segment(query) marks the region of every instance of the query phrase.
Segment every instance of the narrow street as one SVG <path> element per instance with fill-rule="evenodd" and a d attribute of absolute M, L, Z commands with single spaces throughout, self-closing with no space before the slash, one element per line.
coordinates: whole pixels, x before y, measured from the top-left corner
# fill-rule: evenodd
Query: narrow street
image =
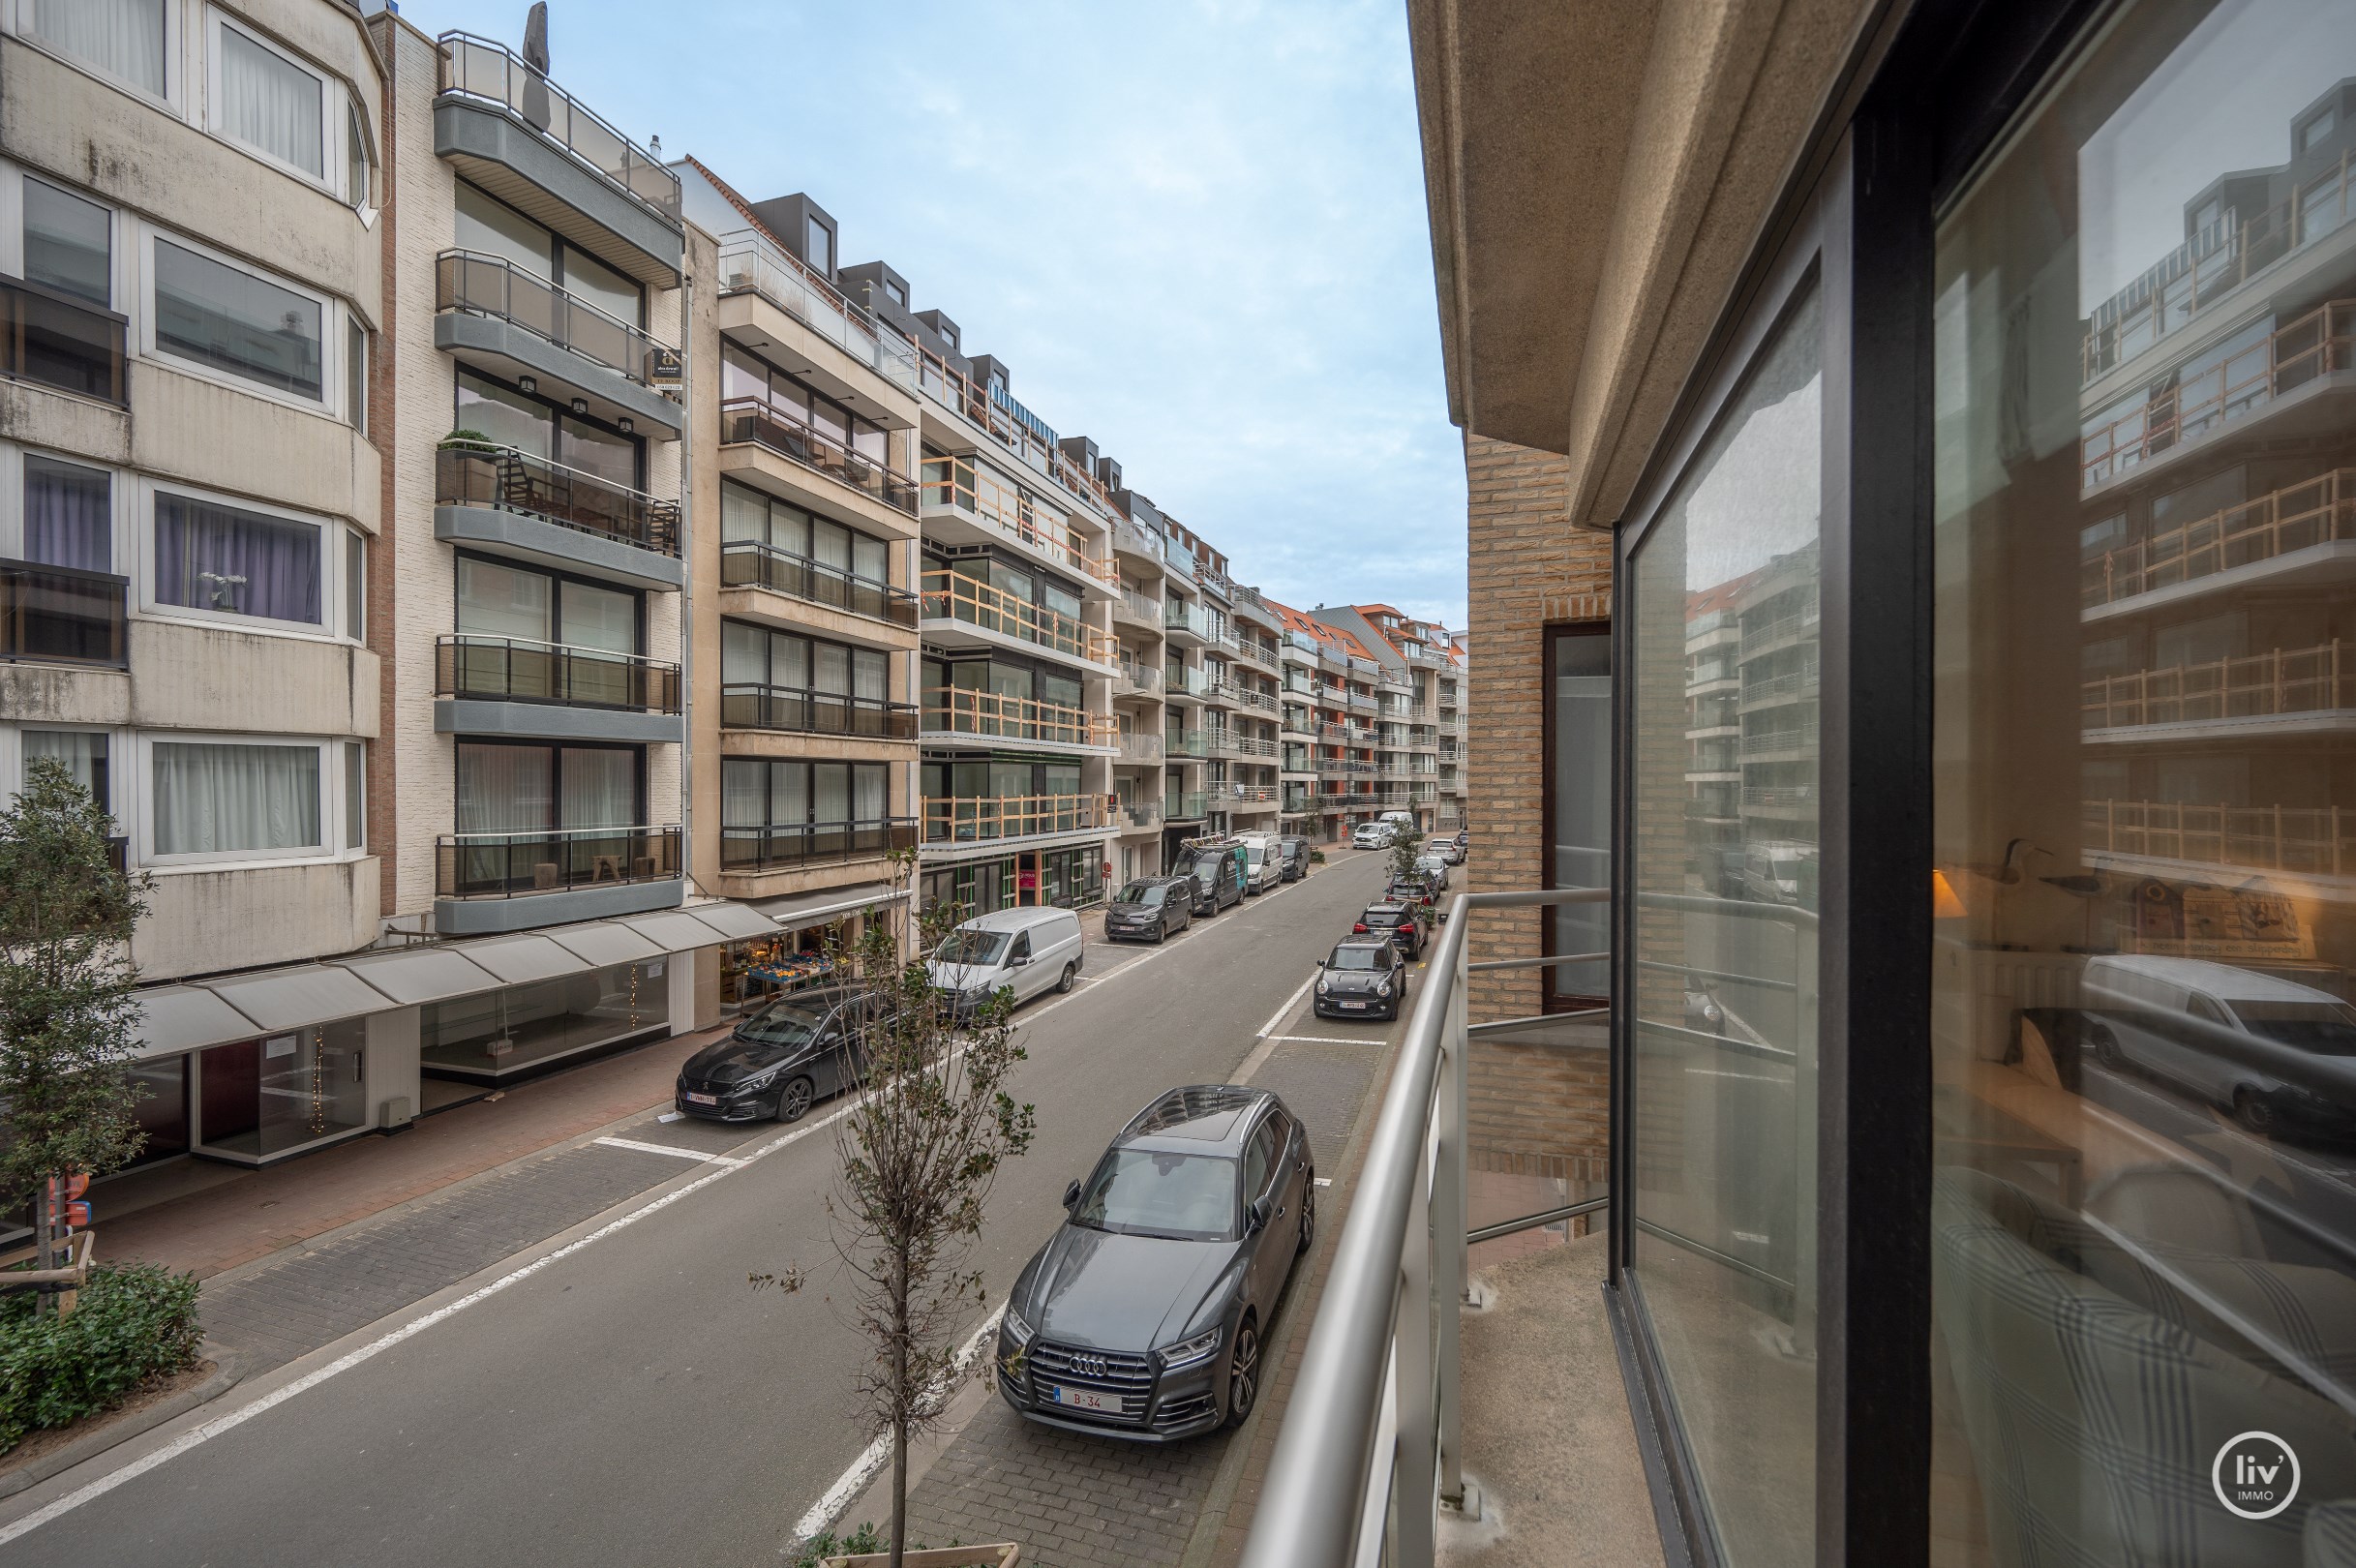
<path fill-rule="evenodd" d="M 211 1404 L 11 1499 L 0 1513 L 0 1561 L 117 1568 L 147 1564 L 534 1564 L 772 1561 L 799 1523 L 844 1476 L 867 1442 L 851 1414 L 851 1374 L 866 1353 L 827 1298 L 834 1273 L 824 1210 L 834 1152 L 824 1103 L 797 1128 L 757 1127 L 746 1136 L 649 1118 L 625 1138 L 688 1155 L 592 1144 L 615 1161 L 678 1160 L 679 1177 L 286 1366 L 243 1383 Z M 1161 949 L 1090 948 L 1084 980 L 1071 997 L 1035 1002 L 1018 1016 L 1029 1056 L 1014 1090 L 1038 1108 L 1035 1148 L 1001 1178 L 978 1257 L 995 1301 L 1058 1218 L 1058 1196 L 1126 1119 L 1162 1088 L 1232 1075 L 1267 1035 L 1365 1041 L 1369 1080 L 1397 1026 L 1303 1023 L 1310 969 L 1381 884 L 1383 856 L 1341 853 L 1315 876 L 1204 921 Z M 750 1288 L 747 1273 L 804 1266 L 811 1283 L 793 1298 Z M 1347 1132 L 1312 1126 L 1322 1143 Z"/>

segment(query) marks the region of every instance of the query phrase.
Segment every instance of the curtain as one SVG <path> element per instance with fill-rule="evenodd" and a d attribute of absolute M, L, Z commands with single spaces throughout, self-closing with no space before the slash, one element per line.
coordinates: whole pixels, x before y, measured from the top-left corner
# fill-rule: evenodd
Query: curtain
<path fill-rule="evenodd" d="M 885 765 L 863 764 L 856 767 L 853 774 L 854 789 L 853 819 L 861 823 L 879 823 L 888 815 L 888 770 Z"/>
<path fill-rule="evenodd" d="M 812 519 L 810 558 L 822 564 L 848 571 L 852 566 L 851 532 L 846 527 L 823 519 Z"/>
<path fill-rule="evenodd" d="M 787 826 L 800 825 L 810 820 L 808 765 L 797 762 L 783 762 L 770 765 L 770 796 L 769 820 L 772 825 Z"/>
<path fill-rule="evenodd" d="M 155 852 L 162 855 L 312 849 L 321 847 L 318 747 L 159 741 L 153 746 Z"/>
<path fill-rule="evenodd" d="M 458 559 L 456 630 L 463 634 L 502 637 L 537 642 L 552 642 L 551 579 L 540 574 L 463 557 Z"/>
<path fill-rule="evenodd" d="M 821 642 L 811 645 L 815 657 L 815 671 L 812 688 L 820 692 L 845 696 L 851 692 L 849 648 L 838 645 Z"/>
<path fill-rule="evenodd" d="M 770 508 L 767 498 L 743 487 L 723 481 L 721 488 L 721 539 L 723 543 L 748 540 L 764 544 L 770 543 L 769 523 Z"/>
<path fill-rule="evenodd" d="M 879 701 L 888 698 L 888 654 L 872 650 L 861 649 L 853 653 L 854 694 L 860 698 Z"/>
<path fill-rule="evenodd" d="M 461 833 L 527 832 L 551 828 L 553 752 L 547 747 L 460 743 L 457 749 L 456 830 Z"/>
<path fill-rule="evenodd" d="M 889 582 L 888 548 L 884 541 L 862 534 L 854 533 L 851 540 L 853 558 L 852 570 L 856 576 L 879 584 Z"/>
<path fill-rule="evenodd" d="M 724 760 L 722 766 L 722 825 L 731 828 L 758 828 L 768 823 L 767 779 L 768 763 L 748 760 Z"/>
<path fill-rule="evenodd" d="M 817 763 L 812 765 L 814 806 L 813 820 L 823 824 L 839 824 L 850 820 L 849 765 L 841 763 Z"/>
<path fill-rule="evenodd" d="M 769 680 L 768 658 L 769 634 L 759 627 L 734 621 L 722 621 L 722 679 L 727 684 L 765 683 Z"/>
<path fill-rule="evenodd" d="M 27 454 L 24 460 L 24 558 L 45 564 L 98 572 L 111 571 L 110 478 L 106 472 Z"/>
<path fill-rule="evenodd" d="M 630 592 L 567 581 L 561 585 L 562 623 L 560 641 L 568 646 L 622 654 L 637 653 L 637 598 Z"/>
<path fill-rule="evenodd" d="M 34 0 L 33 32 L 46 42 L 161 97 L 166 94 L 166 0 Z"/>
<path fill-rule="evenodd" d="M 601 829 L 638 826 L 635 752 L 618 749 L 565 747 L 561 755 L 559 825 L 565 830 Z"/>
<path fill-rule="evenodd" d="M 160 493 L 156 498 L 157 599 L 163 603 L 315 624 L 320 623 L 320 529 L 314 525 L 267 517 L 185 497 Z"/>
<path fill-rule="evenodd" d="M 102 808 L 111 808 L 106 785 L 107 737 L 101 733 L 25 729 L 21 733 L 23 762 L 28 766 L 36 760 L 50 760 L 64 765 L 82 788 L 89 791 Z"/>
<path fill-rule="evenodd" d="M 232 27 L 225 26 L 218 31 L 221 44 L 222 127 L 229 136 L 318 177 L 324 177 L 322 82 L 317 77 Z"/>

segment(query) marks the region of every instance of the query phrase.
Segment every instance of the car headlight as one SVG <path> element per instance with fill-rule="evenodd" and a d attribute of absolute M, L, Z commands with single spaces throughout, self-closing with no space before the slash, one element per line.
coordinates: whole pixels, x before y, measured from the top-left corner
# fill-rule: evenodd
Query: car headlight
<path fill-rule="evenodd" d="M 1330 994 L 1330 980 L 1321 976 L 1315 982 L 1315 994 L 1322 996 Z"/>
<path fill-rule="evenodd" d="M 762 1072 L 740 1079 L 735 1086 L 735 1093 L 754 1093 L 766 1089 L 778 1075 L 780 1068 L 773 1068 Z"/>
<path fill-rule="evenodd" d="M 1215 1354 L 1223 1341 L 1223 1329 L 1214 1329 L 1163 1348 L 1158 1352 L 1164 1370 L 1172 1370 L 1200 1363 Z"/>
<path fill-rule="evenodd" d="M 1003 1315 L 1002 1330 L 1006 1338 L 1018 1347 L 1025 1345 L 1032 1340 L 1035 1331 L 1030 1324 L 1010 1307 Z"/>
<path fill-rule="evenodd" d="M 1375 995 L 1381 998 L 1387 998 L 1392 992 L 1392 981 L 1386 978 L 1377 984 Z"/>

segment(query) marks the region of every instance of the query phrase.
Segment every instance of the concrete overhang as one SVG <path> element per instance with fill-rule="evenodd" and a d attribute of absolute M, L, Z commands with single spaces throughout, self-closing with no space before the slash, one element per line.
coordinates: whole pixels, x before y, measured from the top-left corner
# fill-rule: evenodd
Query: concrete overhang
<path fill-rule="evenodd" d="M 435 317 L 435 345 L 462 362 L 511 382 L 520 376 L 534 377 L 543 395 L 563 403 L 579 397 L 591 414 L 610 423 L 628 417 L 637 433 L 655 438 L 678 439 L 685 417 L 682 406 L 613 370 L 502 318 L 445 309 Z"/>
<path fill-rule="evenodd" d="M 435 508 L 435 530 L 438 540 L 570 570 L 619 584 L 655 591 L 680 591 L 684 583 L 684 564 L 679 558 L 645 549 L 609 535 L 567 527 L 522 512 L 488 507 L 439 505 Z"/>
<path fill-rule="evenodd" d="M 603 884 L 567 890 L 478 899 L 438 898 L 434 906 L 435 930 L 445 935 L 499 934 L 591 920 L 609 920 L 615 917 L 679 907 L 684 896 L 684 880 L 673 879 Z M 558 940 L 564 941 L 569 933 L 557 932 Z"/>
<path fill-rule="evenodd" d="M 667 219 L 517 118 L 493 105 L 454 95 L 439 98 L 435 108 L 435 153 L 450 161 L 467 179 L 643 283 L 664 289 L 679 287 L 684 245 L 682 226 Z"/>
<path fill-rule="evenodd" d="M 534 703 L 526 701 L 440 698 L 435 704 L 435 728 L 438 733 L 575 741 L 590 741 L 630 744 L 682 744 L 684 739 L 684 718 L 680 714 L 603 708 Z"/>

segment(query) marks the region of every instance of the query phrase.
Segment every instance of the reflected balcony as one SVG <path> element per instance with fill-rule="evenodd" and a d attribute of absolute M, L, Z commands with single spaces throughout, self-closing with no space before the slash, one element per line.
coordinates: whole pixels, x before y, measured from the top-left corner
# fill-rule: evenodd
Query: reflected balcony
<path fill-rule="evenodd" d="M 2356 718 L 2356 650 L 2336 641 L 2311 648 L 2275 650 L 2095 680 L 2082 685 L 2081 723 L 2090 739 L 2129 739 L 2236 733 L 2250 730 L 2345 730 Z"/>
<path fill-rule="evenodd" d="M 929 845 L 983 842 L 1097 830 L 1110 825 L 1104 797 L 1094 794 L 1008 797 L 925 797 L 922 803 L 922 841 Z"/>
<path fill-rule="evenodd" d="M 128 408 L 126 363 L 127 317 L 50 288 L 11 277 L 0 276 L 0 375 Z"/>
<path fill-rule="evenodd" d="M 0 559 L 0 660 L 101 666 L 120 669 L 126 666 L 126 577 L 19 560 Z"/>

